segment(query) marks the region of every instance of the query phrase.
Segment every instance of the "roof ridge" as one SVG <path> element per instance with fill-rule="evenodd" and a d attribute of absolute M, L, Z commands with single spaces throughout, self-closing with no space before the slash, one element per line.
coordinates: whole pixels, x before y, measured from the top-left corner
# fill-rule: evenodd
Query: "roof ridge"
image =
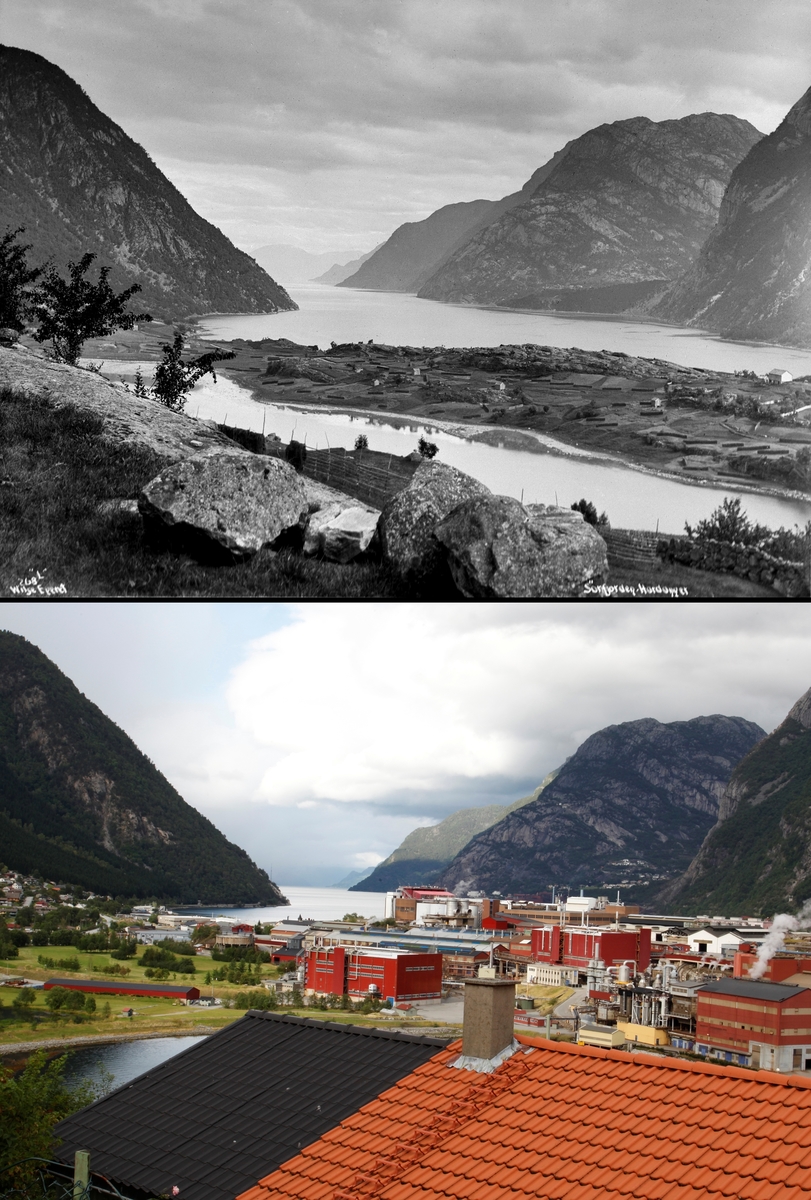
<path fill-rule="evenodd" d="M 438 1150 L 448 1138 L 452 1136 L 467 1119 L 473 1116 L 489 1101 L 514 1084 L 515 1078 L 527 1072 L 532 1056 L 531 1052 L 512 1056 L 491 1074 L 470 1073 L 474 1076 L 467 1091 L 454 1102 L 453 1111 L 442 1117 L 436 1117 L 419 1134 L 409 1130 L 409 1141 L 395 1140 L 391 1149 L 380 1151 L 371 1170 L 357 1172 L 352 1180 L 336 1190 L 334 1200 L 364 1200 L 371 1195 L 378 1196 L 384 1187 L 419 1161 L 426 1148 Z M 441 1064 L 448 1068 L 452 1058 Z"/>
<path fill-rule="evenodd" d="M 369 1036 L 403 1043 L 436 1046 L 438 1050 L 444 1050 L 453 1039 L 432 1037 L 425 1035 L 416 1035 L 395 1029 L 355 1025 L 351 1023 L 331 1021 L 302 1017 L 292 1014 L 249 1009 L 244 1016 L 275 1021 L 289 1025 L 298 1025 L 330 1030 L 360 1036 Z"/>
<path fill-rule="evenodd" d="M 795 1075 L 785 1075 L 763 1069 L 756 1070 L 706 1062 L 698 1062 L 641 1051 L 635 1052 L 582 1045 L 529 1036 L 516 1031 L 515 1038 L 520 1044 L 537 1049 L 551 1050 L 588 1057 L 606 1058 L 642 1066 L 652 1066 L 737 1079 L 783 1087 L 811 1088 L 811 1078 Z"/>

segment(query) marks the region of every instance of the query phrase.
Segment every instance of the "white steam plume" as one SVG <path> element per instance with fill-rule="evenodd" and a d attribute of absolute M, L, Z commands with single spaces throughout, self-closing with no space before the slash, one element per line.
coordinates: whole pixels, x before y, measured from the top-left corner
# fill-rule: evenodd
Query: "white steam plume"
<path fill-rule="evenodd" d="M 796 916 L 784 913 L 778 914 L 774 917 L 771 929 L 759 948 L 756 961 L 752 965 L 748 977 L 752 979 L 760 979 L 766 970 L 770 959 L 778 952 L 784 949 L 786 932 L 808 926 L 811 921 L 811 901 L 806 901 L 800 913 Z"/>

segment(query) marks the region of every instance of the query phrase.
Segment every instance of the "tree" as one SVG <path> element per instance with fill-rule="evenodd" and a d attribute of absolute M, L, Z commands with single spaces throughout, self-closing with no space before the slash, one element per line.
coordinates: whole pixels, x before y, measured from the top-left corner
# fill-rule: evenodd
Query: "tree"
<path fill-rule="evenodd" d="M 418 449 L 419 453 L 422 457 L 430 460 L 436 456 L 438 452 L 438 446 L 435 444 L 426 440 L 422 435 L 418 442 Z"/>
<path fill-rule="evenodd" d="M 43 273 L 42 268 L 30 268 L 26 261 L 26 252 L 32 248 L 30 244 L 22 244 L 16 241 L 18 235 L 24 233 L 24 227 L 19 227 L 13 230 L 9 229 L 0 239 L 0 327 L 11 328 L 19 332 L 23 330 L 32 310 L 32 294 L 30 287 Z"/>
<path fill-rule="evenodd" d="M 138 382 L 136 378 L 136 393 L 143 395 L 150 395 L 172 411 L 183 412 L 187 396 L 198 380 L 210 373 L 216 383 L 216 376 L 213 363 L 234 358 L 235 352 L 216 349 L 187 362 L 182 361 L 183 333 L 175 331 L 172 343 L 162 343 L 163 357 L 156 368 L 152 389 L 147 389 L 141 380 L 141 391 L 138 393 Z"/>
<path fill-rule="evenodd" d="M 134 284 L 116 296 L 108 281 L 109 268 L 101 267 L 96 285 L 83 277 L 97 255 L 88 252 L 79 261 L 68 263 L 69 278 L 66 282 L 53 265 L 49 266 L 34 294 L 34 311 L 39 321 L 39 328 L 34 336 L 39 343 L 51 340 L 56 360 L 75 365 L 79 357 L 84 341 L 92 337 L 107 336 L 117 329 L 131 329 L 137 321 L 152 321 L 150 314 L 129 312 L 125 307 L 130 298 L 141 289 L 139 284 Z"/>
<path fill-rule="evenodd" d="M 44 1051 L 38 1051 L 29 1058 L 24 1071 L 17 1073 L 6 1067 L 0 1067 L 0 1169 L 3 1173 L 4 1186 L 13 1185 L 21 1188 L 35 1180 L 37 1164 L 20 1161 L 32 1157 L 49 1158 L 51 1154 L 52 1131 L 56 1124 L 74 1112 L 92 1102 L 95 1097 L 92 1087 L 86 1083 L 69 1093 L 64 1087 L 63 1074 L 67 1061 L 67 1055 L 48 1062 Z"/>
<path fill-rule="evenodd" d="M 367 450 L 369 444 L 367 435 L 363 434 L 359 434 L 356 438 L 354 445 L 354 450 Z"/>
<path fill-rule="evenodd" d="M 91 994 L 87 994 L 84 1000 L 84 1007 L 85 1011 L 91 1014 L 96 1012 L 97 1005 L 95 997 Z"/>

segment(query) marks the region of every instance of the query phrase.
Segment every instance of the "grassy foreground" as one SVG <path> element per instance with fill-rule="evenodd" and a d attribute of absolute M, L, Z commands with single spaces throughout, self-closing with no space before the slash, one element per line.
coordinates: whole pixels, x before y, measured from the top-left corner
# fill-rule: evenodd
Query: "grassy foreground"
<path fill-rule="evenodd" d="M 291 552 L 261 552 L 247 562 L 231 566 L 205 566 L 186 556 L 159 551 L 146 544 L 140 514 L 128 510 L 120 502 L 135 499 L 143 486 L 161 470 L 161 460 L 149 450 L 112 444 L 103 437 L 103 421 L 72 406 L 56 408 L 46 399 L 26 397 L 5 389 L 0 395 L 0 596 L 157 597 L 224 597 L 333 598 L 354 599 L 401 596 L 401 588 L 378 563 L 342 565 L 304 558 Z"/>
<path fill-rule="evenodd" d="M 407 599 L 415 598 L 393 574 L 379 562 L 340 564 L 306 558 L 291 551 L 263 551 L 244 563 L 226 566 L 202 565 L 193 558 L 147 544 L 141 518 L 132 503 L 144 485 L 160 471 L 163 462 L 148 449 L 121 446 L 104 439 L 101 419 L 70 406 L 55 408 L 47 399 L 26 397 L 7 389 L 0 392 L 0 597 L 158 598 Z M 584 592 L 582 599 L 781 598 L 772 589 L 727 575 L 715 575 L 681 566 L 660 564 L 648 570 L 613 568 L 607 586 Z M 459 599 L 441 588 L 424 599 Z"/>

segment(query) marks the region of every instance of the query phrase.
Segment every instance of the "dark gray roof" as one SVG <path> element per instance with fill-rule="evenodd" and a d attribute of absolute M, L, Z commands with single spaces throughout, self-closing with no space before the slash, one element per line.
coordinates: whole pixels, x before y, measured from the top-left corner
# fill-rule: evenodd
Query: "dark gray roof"
<path fill-rule="evenodd" d="M 797 986 L 773 983 L 766 981 L 756 981 L 745 979 L 720 979 L 706 982 L 698 992 L 711 992 L 720 994 L 781 1002 L 809 989 Z"/>
<path fill-rule="evenodd" d="M 174 985 L 161 982 L 128 982 L 123 979 L 116 981 L 68 977 L 63 978 L 55 977 L 47 980 L 46 985 L 51 988 L 60 987 L 121 996 L 141 994 L 147 996 L 157 993 L 167 993 L 185 996 L 191 988 L 200 988 L 194 980 L 182 985 Z"/>
<path fill-rule="evenodd" d="M 55 1137 L 63 1139 L 55 1153 L 59 1161 L 72 1162 L 75 1149 L 89 1149 L 91 1172 L 108 1177 L 124 1194 L 159 1196 L 180 1188 L 180 1200 L 231 1200 L 432 1057 L 448 1043 L 442 1040 L 251 1010 L 246 1016 L 56 1125 Z"/>

